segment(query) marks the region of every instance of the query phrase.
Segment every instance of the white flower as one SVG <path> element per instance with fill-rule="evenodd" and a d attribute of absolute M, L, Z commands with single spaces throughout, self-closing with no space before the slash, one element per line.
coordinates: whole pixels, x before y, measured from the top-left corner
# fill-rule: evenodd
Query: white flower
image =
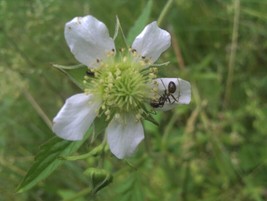
<path fill-rule="evenodd" d="M 85 93 L 75 95 L 67 99 L 64 105 L 53 120 L 53 132 L 58 136 L 67 140 L 81 140 L 92 123 L 98 114 L 103 113 L 110 122 L 106 130 L 107 140 L 111 151 L 117 158 L 121 159 L 131 155 L 135 150 L 144 137 L 144 131 L 140 119 L 147 116 L 147 110 L 144 109 L 144 103 L 150 100 L 151 107 L 161 110 L 168 110 L 172 108 L 177 104 L 186 104 L 190 103 L 191 93 L 189 82 L 176 78 L 168 78 L 156 79 L 156 73 L 154 68 L 146 68 L 156 61 L 159 57 L 170 45 L 170 34 L 166 31 L 158 27 L 156 22 L 149 23 L 140 34 L 135 39 L 129 52 L 122 52 L 118 61 L 115 56 L 116 51 L 113 39 L 109 35 L 107 28 L 104 24 L 92 16 L 86 16 L 84 17 L 77 17 L 65 24 L 65 38 L 71 51 L 79 62 L 89 67 L 96 76 L 89 80 L 85 80 Z M 169 90 L 170 83 L 175 85 L 175 89 Z"/>
<path fill-rule="evenodd" d="M 156 80 L 158 87 L 158 96 L 159 96 L 155 102 L 152 101 L 152 107 L 154 102 L 155 105 L 156 103 L 156 107 L 154 106 L 155 109 L 158 110 L 166 111 L 172 109 L 178 105 L 176 104 L 189 104 L 191 100 L 191 86 L 189 82 L 181 79 L 179 78 L 158 78 Z M 171 87 L 170 83 L 174 83 L 175 89 L 173 93 L 170 93 L 169 87 Z M 160 104 L 160 97 L 163 102 L 163 105 Z"/>

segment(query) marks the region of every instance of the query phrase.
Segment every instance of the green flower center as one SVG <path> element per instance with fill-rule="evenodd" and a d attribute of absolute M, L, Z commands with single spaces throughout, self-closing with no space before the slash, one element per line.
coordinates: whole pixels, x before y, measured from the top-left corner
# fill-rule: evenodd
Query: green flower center
<path fill-rule="evenodd" d="M 94 73 L 94 78 L 90 79 L 87 77 L 85 77 L 85 93 L 89 93 L 102 100 L 102 104 L 101 109 L 104 113 L 108 119 L 114 115 L 118 114 L 122 115 L 126 113 L 134 113 L 136 117 L 139 121 L 141 119 L 144 113 L 145 104 L 152 98 L 155 93 L 155 87 L 153 87 L 153 80 L 156 76 L 157 72 L 155 68 L 146 68 L 148 65 L 147 60 L 143 59 L 139 60 L 135 52 L 130 51 L 126 52 L 120 52 L 117 58 L 115 58 L 114 54 L 110 54 L 108 58 L 105 62 L 99 62 L 99 66 L 91 71 Z"/>

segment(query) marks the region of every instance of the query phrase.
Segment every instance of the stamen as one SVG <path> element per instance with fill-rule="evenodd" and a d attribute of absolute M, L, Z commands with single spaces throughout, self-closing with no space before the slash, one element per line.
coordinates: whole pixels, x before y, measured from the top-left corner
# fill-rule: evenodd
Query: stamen
<path fill-rule="evenodd" d="M 103 61 L 96 59 L 99 66 L 90 71 L 95 75 L 91 80 L 89 76 L 85 76 L 84 81 L 86 87 L 85 92 L 89 94 L 92 94 L 102 100 L 101 113 L 105 115 L 107 121 L 111 118 L 121 118 L 126 114 L 131 113 L 135 115 L 138 122 L 143 118 L 145 118 L 145 113 L 142 108 L 144 108 L 144 104 L 154 96 L 157 94 L 157 88 L 153 81 L 155 79 L 157 72 L 157 68 L 146 68 L 148 65 L 140 56 L 133 58 L 133 55 L 137 55 L 136 49 L 131 49 L 126 52 L 124 48 L 119 49 L 120 54 L 117 58 L 111 57 Z M 115 48 L 106 54 L 115 53 Z M 146 56 L 145 60 L 150 60 Z M 152 85 L 148 83 L 153 83 Z"/>
<path fill-rule="evenodd" d="M 138 112 L 135 116 L 137 122 L 141 120 L 142 118 L 141 114 L 139 113 Z"/>
<path fill-rule="evenodd" d="M 130 49 L 131 52 L 135 55 L 137 53 L 136 49 Z"/>

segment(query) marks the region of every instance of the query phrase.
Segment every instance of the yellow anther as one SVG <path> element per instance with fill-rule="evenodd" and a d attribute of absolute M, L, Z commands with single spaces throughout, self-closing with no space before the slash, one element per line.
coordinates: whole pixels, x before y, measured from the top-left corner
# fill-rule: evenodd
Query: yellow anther
<path fill-rule="evenodd" d="M 106 117 L 107 116 L 110 116 L 110 110 L 108 108 L 105 112 Z"/>
<path fill-rule="evenodd" d="M 109 83 L 108 86 L 109 89 L 112 89 L 113 85 L 112 83 Z"/>
<path fill-rule="evenodd" d="M 117 112 L 114 116 L 115 119 L 118 120 L 120 119 L 120 114 L 118 113 Z"/>
<path fill-rule="evenodd" d="M 141 120 L 142 119 L 142 115 L 138 113 L 135 115 L 135 117 L 137 122 Z"/>
<path fill-rule="evenodd" d="M 141 114 L 145 113 L 143 112 L 145 111 L 141 108 L 137 111 Z"/>
<path fill-rule="evenodd" d="M 121 76 L 121 71 L 118 69 L 117 69 L 115 75 L 116 73 L 117 78 L 120 74 Z"/>
<path fill-rule="evenodd" d="M 102 110 L 105 110 L 106 108 L 105 104 L 104 103 L 101 107 Z"/>

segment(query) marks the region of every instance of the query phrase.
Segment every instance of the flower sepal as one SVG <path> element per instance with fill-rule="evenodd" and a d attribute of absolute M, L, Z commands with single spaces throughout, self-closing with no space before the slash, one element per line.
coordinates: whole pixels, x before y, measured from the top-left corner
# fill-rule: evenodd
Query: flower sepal
<path fill-rule="evenodd" d="M 84 65 L 77 65 L 67 66 L 55 64 L 52 66 L 54 67 L 64 74 L 68 76 L 71 81 L 78 87 L 83 90 L 84 88 L 84 77 L 86 74 L 89 68 Z"/>
<path fill-rule="evenodd" d="M 155 111 L 151 111 L 151 108 L 147 109 L 149 108 L 145 107 L 141 108 L 143 109 L 144 113 L 142 117 L 143 119 L 150 122 L 156 126 L 160 126 L 159 125 L 158 121 L 154 118 L 154 116 L 156 113 Z"/>
<path fill-rule="evenodd" d="M 113 177 L 112 174 L 104 169 L 92 168 L 88 168 L 84 173 L 85 175 L 90 177 L 91 178 L 92 186 L 93 188 L 92 193 L 96 193 L 100 190 L 108 185 L 113 181 Z"/>
<path fill-rule="evenodd" d="M 72 65 L 68 66 L 57 64 L 53 64 L 53 68 L 54 67 L 58 69 L 69 69 L 67 70 L 82 68 L 83 67 L 87 67 L 85 65 L 81 64 Z"/>
<path fill-rule="evenodd" d="M 108 151 L 108 147 L 106 141 L 105 143 L 101 143 L 101 144 L 95 147 L 89 152 L 84 154 L 71 156 L 64 157 L 60 157 L 60 159 L 70 161 L 82 160 L 87 159 L 91 157 L 95 157 L 100 155 L 104 153 L 102 152 L 106 152 Z"/>

